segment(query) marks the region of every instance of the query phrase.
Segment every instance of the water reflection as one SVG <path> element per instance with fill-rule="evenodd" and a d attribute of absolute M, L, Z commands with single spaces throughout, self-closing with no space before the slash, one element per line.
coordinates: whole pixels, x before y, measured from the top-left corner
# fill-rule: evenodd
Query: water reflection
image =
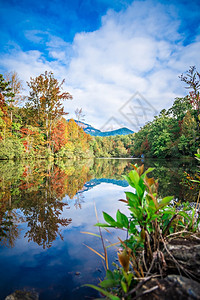
<path fill-rule="evenodd" d="M 97 210 L 99 221 L 103 222 L 102 209 L 114 217 L 118 208 L 124 213 L 128 212 L 123 203 L 117 200 L 124 197 L 124 191 L 132 190 L 121 176 L 131 169 L 130 163 L 142 164 L 141 160 L 118 160 L 98 159 L 83 161 L 60 161 L 53 163 L 42 161 L 36 163 L 22 162 L 0 162 L 0 240 L 1 244 L 0 251 L 0 298 L 3 299 L 15 290 L 27 287 L 38 291 L 41 300 L 68 299 L 84 299 L 89 296 L 95 298 L 99 296 L 95 291 L 88 288 L 80 289 L 81 284 L 90 283 L 97 284 L 99 276 L 103 279 L 104 273 L 101 259 L 82 244 L 87 244 L 99 252 L 103 251 L 102 246 L 98 239 L 90 235 L 82 234 L 81 231 L 98 233 L 98 229 L 92 225 L 96 223 L 94 201 Z M 185 172 L 196 173 L 196 160 L 185 161 L 144 160 L 145 168 L 151 166 L 155 167 L 152 175 L 159 179 L 159 190 L 160 196 L 172 195 L 181 200 L 185 200 L 196 201 L 196 191 L 180 184 Z M 118 238 L 113 234 L 105 232 L 104 237 L 112 243 Z M 113 248 L 108 248 L 110 262 L 114 260 L 116 254 Z"/>
<path fill-rule="evenodd" d="M 188 185 L 185 184 L 185 173 L 183 172 L 189 173 L 194 175 L 198 171 L 197 161 L 194 159 L 188 159 L 182 160 L 152 160 L 154 159 L 149 160 L 145 160 L 145 167 L 154 167 L 153 176 L 159 180 L 159 187 L 158 191 L 161 198 L 169 195 L 173 195 L 176 200 L 183 201 L 196 202 L 199 190 L 195 189 L 191 190 Z"/>
<path fill-rule="evenodd" d="M 24 237 L 30 241 L 34 241 L 45 249 L 50 247 L 57 236 L 63 238 L 59 228 L 68 226 L 72 222 L 72 218 L 61 218 L 64 207 L 69 207 L 68 203 L 63 202 L 63 198 L 67 196 L 71 199 L 75 200 L 74 206 L 79 210 L 84 202 L 83 192 L 98 184 L 98 182 L 92 182 L 91 179 L 104 177 L 107 178 L 121 178 L 122 173 L 125 173 L 127 166 L 127 162 L 120 163 L 115 161 L 110 162 L 101 160 L 94 162 L 93 160 L 89 161 L 80 161 L 76 162 L 68 160 L 69 161 L 59 161 L 55 164 L 44 161 L 40 161 L 36 164 L 13 162 L 0 162 L 1 173 L 0 178 L 0 240 L 2 244 L 13 247 L 15 241 L 19 234 L 18 224 L 23 222 L 27 223 L 28 229 Z"/>
<path fill-rule="evenodd" d="M 62 239 L 64 239 L 59 228 L 68 226 L 73 220 L 69 217 L 64 219 L 62 215 L 64 208 L 70 208 L 69 201 L 63 201 L 63 199 L 73 199 L 76 209 L 81 209 L 84 204 L 84 192 L 102 183 L 112 183 L 121 186 L 127 186 L 127 183 L 122 179 L 122 174 L 126 174 L 131 167 L 130 161 L 124 160 L 119 160 L 97 159 L 99 160 L 75 161 L 58 161 L 54 164 L 46 161 L 40 161 L 36 163 L 31 163 L 27 162 L 23 163 L 8 161 L 10 162 L 0 162 L 0 225 L 0 240 L 3 245 L 13 247 L 19 235 L 19 224 L 26 223 L 27 227 L 24 237 L 36 243 L 45 249 L 51 247 L 53 242 L 58 235 Z M 184 161 L 179 160 L 173 161 L 159 160 L 145 160 L 144 163 L 146 168 L 150 166 L 155 168 L 152 175 L 156 178 L 159 178 L 159 192 L 161 197 L 168 195 L 172 195 L 181 200 L 187 200 L 195 202 L 197 192 L 181 184 L 185 172 L 196 173 L 196 162 L 193 160 Z M 131 162 L 141 164 L 140 160 Z"/>

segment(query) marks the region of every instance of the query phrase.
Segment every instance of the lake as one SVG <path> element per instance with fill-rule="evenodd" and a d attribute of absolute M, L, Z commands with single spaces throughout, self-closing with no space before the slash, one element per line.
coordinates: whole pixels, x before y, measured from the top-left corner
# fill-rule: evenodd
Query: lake
<path fill-rule="evenodd" d="M 43 160 L 36 162 L 26 162 L 0 161 L 0 266 L 0 300 L 17 290 L 33 290 L 39 293 L 40 300 L 63 299 L 91 299 L 99 296 L 97 292 L 89 288 L 80 286 L 86 283 L 97 284 L 100 278 L 104 279 L 105 271 L 102 259 L 87 247 L 88 246 L 99 252 L 103 252 L 100 238 L 86 233 L 88 232 L 99 234 L 98 228 L 93 226 L 97 222 L 96 209 L 99 221 L 103 222 L 102 211 L 106 211 L 114 217 L 118 208 L 126 214 L 127 209 L 123 203 L 117 200 L 125 198 L 124 191 L 132 191 L 122 176 L 131 170 L 131 164 L 145 164 L 145 168 L 150 166 L 155 168 L 152 174 L 155 178 L 159 178 L 159 193 L 161 197 L 172 195 L 180 201 L 187 200 L 191 202 L 196 202 L 198 191 L 184 184 L 186 180 L 184 171 L 193 175 L 197 170 L 197 163 L 195 159 L 184 160 L 143 160 L 109 159 L 95 159 L 97 160 L 74 161 L 68 160 L 49 163 Z M 125 239 L 126 233 L 117 231 L 109 233 L 102 231 L 107 245 L 117 241 L 117 235 Z M 108 249 L 110 267 L 116 256 L 116 249 L 112 247 Z"/>

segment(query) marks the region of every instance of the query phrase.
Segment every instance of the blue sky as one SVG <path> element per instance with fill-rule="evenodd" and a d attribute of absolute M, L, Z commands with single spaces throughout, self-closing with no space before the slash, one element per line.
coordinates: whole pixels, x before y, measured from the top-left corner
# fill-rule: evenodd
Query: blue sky
<path fill-rule="evenodd" d="M 199 53 L 200 49 L 200 1 L 168 1 L 84 0 L 55 0 L 51 1 L 41 0 L 32 1 L 28 0 L 10 0 L 4 1 L 0 0 L 0 73 L 16 71 L 24 82 L 25 87 L 31 76 L 35 77 L 47 70 L 51 70 L 59 80 L 66 79 L 64 89 L 70 92 L 74 97 L 73 101 L 65 103 L 65 110 L 69 113 L 69 117 L 74 117 L 75 108 L 82 108 L 85 115 L 85 121 L 98 128 L 108 129 L 126 126 L 136 131 L 147 121 L 152 119 L 154 115 L 162 109 L 170 107 L 175 97 L 185 95 L 184 85 L 177 76 L 188 70 L 189 66 L 194 65 L 199 69 L 200 65 Z"/>

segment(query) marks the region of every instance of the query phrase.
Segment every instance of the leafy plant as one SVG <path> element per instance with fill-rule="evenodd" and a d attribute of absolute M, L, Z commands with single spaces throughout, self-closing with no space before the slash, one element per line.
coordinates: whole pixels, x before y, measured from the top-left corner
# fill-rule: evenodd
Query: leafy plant
<path fill-rule="evenodd" d="M 134 285 L 138 282 L 139 278 L 147 277 L 151 272 L 163 275 L 166 271 L 166 264 L 163 252 L 165 248 L 165 242 L 168 235 L 181 231 L 184 229 L 191 230 L 196 230 L 193 220 L 194 214 L 193 210 L 191 215 L 187 212 L 191 209 L 187 203 L 180 207 L 170 204 L 174 196 L 169 196 L 162 199 L 158 199 L 158 183 L 154 178 L 150 178 L 146 175 L 153 171 L 153 168 L 144 171 L 144 165 L 141 166 L 133 165 L 133 168 L 128 175 L 124 177 L 134 190 L 131 192 L 125 192 L 127 199 L 119 199 L 128 206 L 130 213 L 130 217 L 117 210 L 116 220 L 104 211 L 103 216 L 106 223 L 97 223 L 95 226 L 121 229 L 126 231 L 126 238 L 123 242 L 120 238 L 122 250 L 118 252 L 118 258 L 120 267 L 115 264 L 115 271 L 107 270 L 105 279 L 100 283 L 98 288 L 91 285 L 87 285 L 101 291 L 108 299 L 131 299 L 131 295 Z"/>

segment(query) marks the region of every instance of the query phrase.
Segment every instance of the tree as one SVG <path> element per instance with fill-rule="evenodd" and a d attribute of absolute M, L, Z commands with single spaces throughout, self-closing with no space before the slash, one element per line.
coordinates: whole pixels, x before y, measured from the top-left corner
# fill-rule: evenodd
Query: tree
<path fill-rule="evenodd" d="M 8 99 L 7 98 L 6 102 L 8 106 L 8 110 L 11 122 L 12 128 L 11 126 L 11 131 L 18 132 L 21 127 L 21 119 L 18 113 L 19 110 L 18 105 L 23 103 L 25 100 L 25 96 L 22 96 L 23 86 L 23 84 L 18 75 L 17 72 L 13 71 L 6 74 L 5 73 L 5 77 L 7 81 L 9 84 L 9 89 L 10 91 Z"/>
<path fill-rule="evenodd" d="M 200 92 L 199 94 L 200 86 L 200 73 L 197 71 L 195 66 L 191 66 L 184 76 L 183 73 L 180 77 L 181 81 L 185 82 L 187 84 L 186 88 L 189 89 L 191 89 L 188 96 L 187 97 L 188 102 L 190 103 L 192 107 L 197 113 L 197 128 L 199 131 L 200 121 Z"/>
<path fill-rule="evenodd" d="M 25 97 L 21 95 L 22 91 L 24 90 L 23 87 L 23 83 L 21 79 L 19 77 L 18 73 L 14 71 L 13 71 L 6 74 L 5 75 L 6 80 L 9 82 L 9 86 L 11 93 L 13 93 L 12 102 L 13 105 L 16 106 L 23 103 L 25 101 Z"/>
<path fill-rule="evenodd" d="M 5 81 L 5 80 L 2 74 L 0 74 L 0 94 L 1 94 L 6 98 L 14 97 L 14 93 L 11 90 L 10 83 L 9 81 Z"/>
<path fill-rule="evenodd" d="M 20 129 L 21 136 L 22 142 L 23 143 L 26 155 L 26 156 L 39 157 L 43 157 L 44 147 L 44 146 L 46 142 L 44 140 L 44 133 L 43 135 L 38 127 L 34 127 L 30 125 L 27 125 L 27 126 Z"/>
<path fill-rule="evenodd" d="M 197 146 L 196 139 L 196 122 L 194 118 L 188 110 L 183 120 L 181 134 L 180 140 L 178 146 L 179 150 L 181 150 L 184 155 L 189 155 L 193 156 L 196 151 Z"/>
<path fill-rule="evenodd" d="M 182 74 L 181 73 L 180 79 L 187 84 L 186 88 L 188 89 L 192 89 L 192 90 L 196 96 L 199 96 L 200 84 L 200 73 L 197 71 L 195 66 L 191 66 L 187 72 L 186 71 L 186 75 Z"/>
<path fill-rule="evenodd" d="M 11 125 L 10 119 L 8 115 L 8 107 L 5 101 L 5 99 L 2 93 L 0 93 L 0 141 L 2 138 L 5 142 L 6 135 L 7 137 L 9 134 L 9 129 Z"/>
<path fill-rule="evenodd" d="M 52 140 L 54 153 L 59 151 L 61 147 L 65 146 L 67 142 L 67 121 L 63 118 L 59 120 L 53 125 L 52 132 Z"/>
<path fill-rule="evenodd" d="M 8 122 L 8 102 L 9 104 L 11 100 L 14 96 L 14 93 L 12 93 L 11 88 L 9 86 L 10 82 L 5 80 L 2 74 L 0 74 L 0 101 L 1 117 L 5 120 L 6 118 L 7 122 L 7 124 L 11 122 Z M 5 131 L 5 126 L 4 129 Z M 10 123 L 9 125 L 11 125 Z"/>
<path fill-rule="evenodd" d="M 64 82 L 64 80 L 60 83 L 54 77 L 53 73 L 45 71 L 45 74 L 42 74 L 34 79 L 33 78 L 27 83 L 30 89 L 30 94 L 28 98 L 27 108 L 30 108 L 32 111 L 33 117 L 40 126 L 44 129 L 48 143 L 50 148 L 51 131 L 53 123 L 63 115 L 65 114 L 64 109 L 62 101 L 73 98 L 68 92 L 61 93 L 61 89 Z"/>
<path fill-rule="evenodd" d="M 72 119 L 70 119 L 67 125 L 68 137 L 70 141 L 75 142 L 76 142 L 78 138 L 78 134 L 79 128 L 75 121 Z"/>
<path fill-rule="evenodd" d="M 116 143 L 116 150 L 115 148 L 116 156 L 119 157 L 126 157 L 127 153 L 127 150 L 124 146 L 123 142 L 120 140 L 119 139 Z"/>
<path fill-rule="evenodd" d="M 75 111 L 76 118 L 78 122 L 78 124 L 80 127 L 79 123 L 80 121 L 84 121 L 85 114 L 84 116 L 82 109 L 83 108 L 78 109 L 78 107 Z"/>
<path fill-rule="evenodd" d="M 167 112 L 168 115 L 172 115 L 177 121 L 182 121 L 188 110 L 192 111 L 192 106 L 190 102 L 188 100 L 187 96 L 183 98 L 175 98 L 175 100 L 172 106 Z"/>

